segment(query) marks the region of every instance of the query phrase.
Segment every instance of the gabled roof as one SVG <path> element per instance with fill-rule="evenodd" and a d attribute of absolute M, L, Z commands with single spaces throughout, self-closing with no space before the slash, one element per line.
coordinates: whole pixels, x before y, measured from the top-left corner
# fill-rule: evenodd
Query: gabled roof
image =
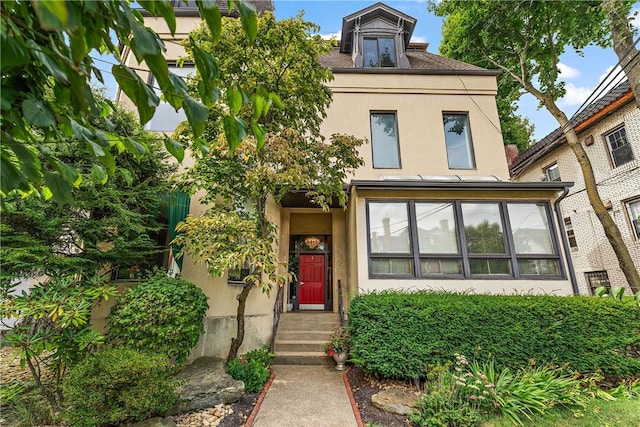
<path fill-rule="evenodd" d="M 354 64 L 350 53 L 341 53 L 337 47 L 327 55 L 321 57 L 320 62 L 325 66 L 333 69 L 334 72 L 377 73 L 408 74 L 414 73 L 421 74 L 464 74 L 497 75 L 501 72 L 497 70 L 490 70 L 466 63 L 427 52 L 425 44 L 420 44 L 416 45 L 421 49 L 412 49 L 413 43 L 407 48 L 406 53 L 410 63 L 411 69 L 391 68 L 354 68 Z"/>
<path fill-rule="evenodd" d="M 405 48 L 408 45 L 417 21 L 416 19 L 383 3 L 379 2 L 351 14 L 343 18 L 340 46 L 340 52 L 348 54 L 351 50 L 351 35 L 358 21 L 362 24 L 378 18 L 382 18 L 395 24 L 401 19 L 403 23 Z"/>
<path fill-rule="evenodd" d="M 589 119 L 594 118 L 598 118 L 600 112 L 611 106 L 622 106 L 616 104 L 616 101 L 625 99 L 632 100 L 633 97 L 628 96 L 631 92 L 631 88 L 628 81 L 624 80 L 600 98 L 591 103 L 577 115 L 571 119 L 571 123 L 574 123 L 574 128 L 578 131 L 587 127 L 583 124 L 592 124 Z M 510 168 L 511 174 L 514 178 L 524 172 L 527 166 L 562 145 L 566 140 L 561 128 L 559 127 L 537 142 L 532 145 L 520 155 Z M 626 105 L 626 101 L 621 105 Z"/>

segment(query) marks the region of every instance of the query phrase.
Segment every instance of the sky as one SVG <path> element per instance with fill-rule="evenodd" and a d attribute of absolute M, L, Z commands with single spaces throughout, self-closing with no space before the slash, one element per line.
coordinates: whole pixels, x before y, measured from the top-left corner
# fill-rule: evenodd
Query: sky
<path fill-rule="evenodd" d="M 566 52 L 561 58 L 561 79 L 566 82 L 567 95 L 557 103 L 569 118 L 582 104 L 609 72 L 619 62 L 613 49 L 604 49 L 593 46 L 585 49 L 583 57 L 571 52 Z M 278 19 L 282 19 L 297 15 L 302 9 L 306 20 L 313 22 L 320 26 L 320 35 L 339 37 L 343 17 L 375 3 L 375 0 L 364 1 L 356 0 L 320 0 L 310 1 L 288 0 L 275 0 L 275 14 Z M 384 0 L 386 4 L 417 19 L 417 23 L 411 41 L 429 43 L 428 51 L 437 54 L 441 38 L 442 19 L 427 11 L 427 0 Z M 559 126 L 556 120 L 544 109 L 537 109 L 538 103 L 532 95 L 526 94 L 520 99 L 518 114 L 529 118 L 530 122 L 535 125 L 534 140 L 538 141 Z M 634 23 L 636 28 L 640 27 L 640 18 L 636 17 Z M 633 11 L 640 12 L 640 3 L 636 3 Z"/>

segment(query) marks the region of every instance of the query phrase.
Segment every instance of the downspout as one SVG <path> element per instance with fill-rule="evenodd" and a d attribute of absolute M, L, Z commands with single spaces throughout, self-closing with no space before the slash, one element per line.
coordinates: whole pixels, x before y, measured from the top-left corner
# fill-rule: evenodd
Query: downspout
<path fill-rule="evenodd" d="M 569 277 L 571 282 L 573 291 L 575 296 L 579 295 L 579 291 L 572 260 L 570 248 L 564 224 L 564 219 L 560 207 L 560 202 L 569 194 L 569 187 L 565 187 L 562 194 L 554 203 L 554 207 L 562 239 Z"/>

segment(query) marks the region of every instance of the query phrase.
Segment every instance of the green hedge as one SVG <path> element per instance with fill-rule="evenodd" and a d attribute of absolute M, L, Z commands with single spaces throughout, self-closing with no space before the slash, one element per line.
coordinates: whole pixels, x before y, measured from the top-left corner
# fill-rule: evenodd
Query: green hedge
<path fill-rule="evenodd" d="M 537 364 L 550 363 L 559 366 L 566 363 L 569 368 L 584 373 L 600 370 L 605 374 L 625 376 L 640 375 L 640 359 L 631 355 L 640 351 L 640 310 L 631 300 L 618 302 L 608 298 L 537 296 L 500 296 L 423 292 L 402 293 L 390 291 L 360 295 L 350 305 L 349 326 L 352 337 L 352 356 L 356 364 L 366 371 L 381 377 L 409 379 L 425 377 L 428 366 L 453 360 L 455 353 L 486 359 L 493 356 L 497 369 L 524 367 L 533 361 Z"/>

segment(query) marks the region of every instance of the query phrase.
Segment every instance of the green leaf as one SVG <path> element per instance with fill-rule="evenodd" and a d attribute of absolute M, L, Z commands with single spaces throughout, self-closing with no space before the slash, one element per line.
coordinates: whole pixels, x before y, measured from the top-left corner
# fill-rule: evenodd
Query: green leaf
<path fill-rule="evenodd" d="M 0 189 L 4 195 L 8 194 L 12 190 L 18 189 L 26 192 L 30 190 L 29 182 L 21 171 L 17 167 L 3 147 L 0 157 Z"/>
<path fill-rule="evenodd" d="M 238 7 L 243 28 L 250 42 L 254 41 L 257 35 L 258 29 L 258 25 L 257 16 L 251 4 L 243 1 L 236 2 Z"/>
<path fill-rule="evenodd" d="M 167 137 L 164 142 L 166 149 L 181 163 L 184 158 L 184 149 L 183 145 L 174 140 L 173 138 Z"/>
<path fill-rule="evenodd" d="M 603 286 L 599 286 L 593 291 L 594 296 L 602 297 L 603 296 L 607 293 L 607 288 Z"/>
<path fill-rule="evenodd" d="M 36 152 L 35 152 L 27 145 L 20 143 L 12 144 L 9 146 L 13 151 L 20 165 L 20 170 L 35 186 L 39 185 L 41 178 L 41 164 Z"/>
<path fill-rule="evenodd" d="M 261 96 L 259 95 L 255 95 L 253 101 L 253 115 L 254 119 L 257 119 L 261 117 L 263 111 L 266 104 L 266 103 L 265 99 Z"/>
<path fill-rule="evenodd" d="M 45 171 L 44 174 L 44 180 L 46 185 L 50 190 L 53 196 L 53 198 L 59 205 L 69 204 L 73 202 L 70 183 L 58 174 Z"/>
<path fill-rule="evenodd" d="M 69 38 L 70 44 L 73 60 L 77 63 L 81 62 L 86 56 L 88 49 L 86 38 L 86 30 L 84 26 L 80 26 L 74 31 L 73 31 Z"/>
<path fill-rule="evenodd" d="M 194 138 L 198 138 L 204 131 L 206 121 L 208 117 L 208 109 L 202 104 L 198 102 L 188 95 L 186 95 L 184 99 L 183 107 L 187 116 L 189 122 L 193 130 Z"/>
<path fill-rule="evenodd" d="M 625 289 L 624 287 L 613 287 L 610 292 L 611 297 L 617 301 L 621 301 L 624 295 Z"/>
<path fill-rule="evenodd" d="M 269 97 L 271 101 L 275 104 L 277 108 L 281 109 L 283 108 L 283 104 L 281 99 L 278 94 L 271 92 L 273 93 L 269 93 Z"/>
<path fill-rule="evenodd" d="M 127 185 L 131 186 L 133 183 L 133 178 L 129 170 L 128 170 L 124 168 L 120 168 L 119 171 L 127 183 Z"/>
<path fill-rule="evenodd" d="M 103 156 L 98 157 L 101 162 L 108 168 L 111 173 L 115 173 L 116 167 L 115 159 L 114 158 L 110 152 L 110 151 L 106 150 Z"/>
<path fill-rule="evenodd" d="M 65 85 L 69 84 L 69 77 L 56 60 L 57 55 L 53 54 L 50 54 L 48 50 L 44 50 L 32 40 L 27 40 L 27 46 L 31 49 L 30 51 L 45 67 L 54 78 L 57 81 Z"/>
<path fill-rule="evenodd" d="M 22 106 L 22 111 L 26 122 L 30 125 L 42 128 L 54 127 L 56 124 L 55 117 L 45 105 L 41 101 L 31 97 L 24 99 Z"/>
<path fill-rule="evenodd" d="M 252 120 L 252 125 L 253 133 L 256 139 L 256 143 L 258 150 L 262 149 L 264 145 L 265 142 L 266 130 L 264 126 L 258 123 L 254 120 Z"/>
<path fill-rule="evenodd" d="M 31 2 L 38 18 L 42 29 L 56 31 L 63 31 L 68 27 L 69 21 L 69 16 L 67 8 L 67 2 L 56 0 L 39 0 Z"/>
<path fill-rule="evenodd" d="M 149 12 L 154 16 L 162 15 L 169 28 L 171 35 L 174 35 L 176 30 L 176 20 L 174 11 L 170 1 L 168 0 L 142 0 L 137 2 L 141 5 L 140 6 Z"/>
<path fill-rule="evenodd" d="M 245 123 L 240 118 L 231 116 L 225 116 L 223 120 L 223 126 L 225 134 L 229 147 L 232 152 L 239 146 L 242 141 L 247 135 L 247 127 Z"/>
<path fill-rule="evenodd" d="M 128 137 L 123 140 L 123 142 L 127 150 L 134 155 L 138 159 L 145 155 L 148 151 L 146 146 L 130 137 Z"/>
<path fill-rule="evenodd" d="M 91 175 L 91 179 L 96 182 L 102 184 L 106 183 L 108 178 L 108 174 L 107 173 L 103 167 L 99 165 L 93 165 Z"/>
<path fill-rule="evenodd" d="M 14 38 L 8 37 L 4 31 L 0 35 L 0 40 L 2 47 L 0 50 L 0 69 L 3 73 L 9 69 L 30 63 L 30 57 L 24 45 Z M 5 89 L 3 86 L 3 93 Z"/>
<path fill-rule="evenodd" d="M 82 175 L 74 168 L 62 162 L 58 162 L 59 165 L 62 172 L 62 177 L 68 182 L 72 184 L 75 188 L 79 188 L 82 181 Z"/>
<path fill-rule="evenodd" d="M 238 89 L 234 88 L 229 90 L 228 94 L 227 101 L 231 110 L 234 115 L 238 114 L 242 106 L 242 92 Z"/>
<path fill-rule="evenodd" d="M 98 144 L 88 139 L 85 139 L 85 140 L 89 146 L 96 157 L 100 157 L 105 155 L 105 150 Z"/>
<path fill-rule="evenodd" d="M 147 56 L 154 56 L 162 53 L 161 43 L 156 34 L 151 30 L 137 23 L 132 26 L 133 38 L 131 45 L 132 50 L 136 56 L 136 58 L 142 58 L 147 59 Z"/>
<path fill-rule="evenodd" d="M 200 14 L 204 19 L 212 35 L 214 41 L 219 40 L 222 30 L 222 23 L 221 14 L 217 4 L 217 0 L 196 0 L 196 4 L 199 8 Z"/>

